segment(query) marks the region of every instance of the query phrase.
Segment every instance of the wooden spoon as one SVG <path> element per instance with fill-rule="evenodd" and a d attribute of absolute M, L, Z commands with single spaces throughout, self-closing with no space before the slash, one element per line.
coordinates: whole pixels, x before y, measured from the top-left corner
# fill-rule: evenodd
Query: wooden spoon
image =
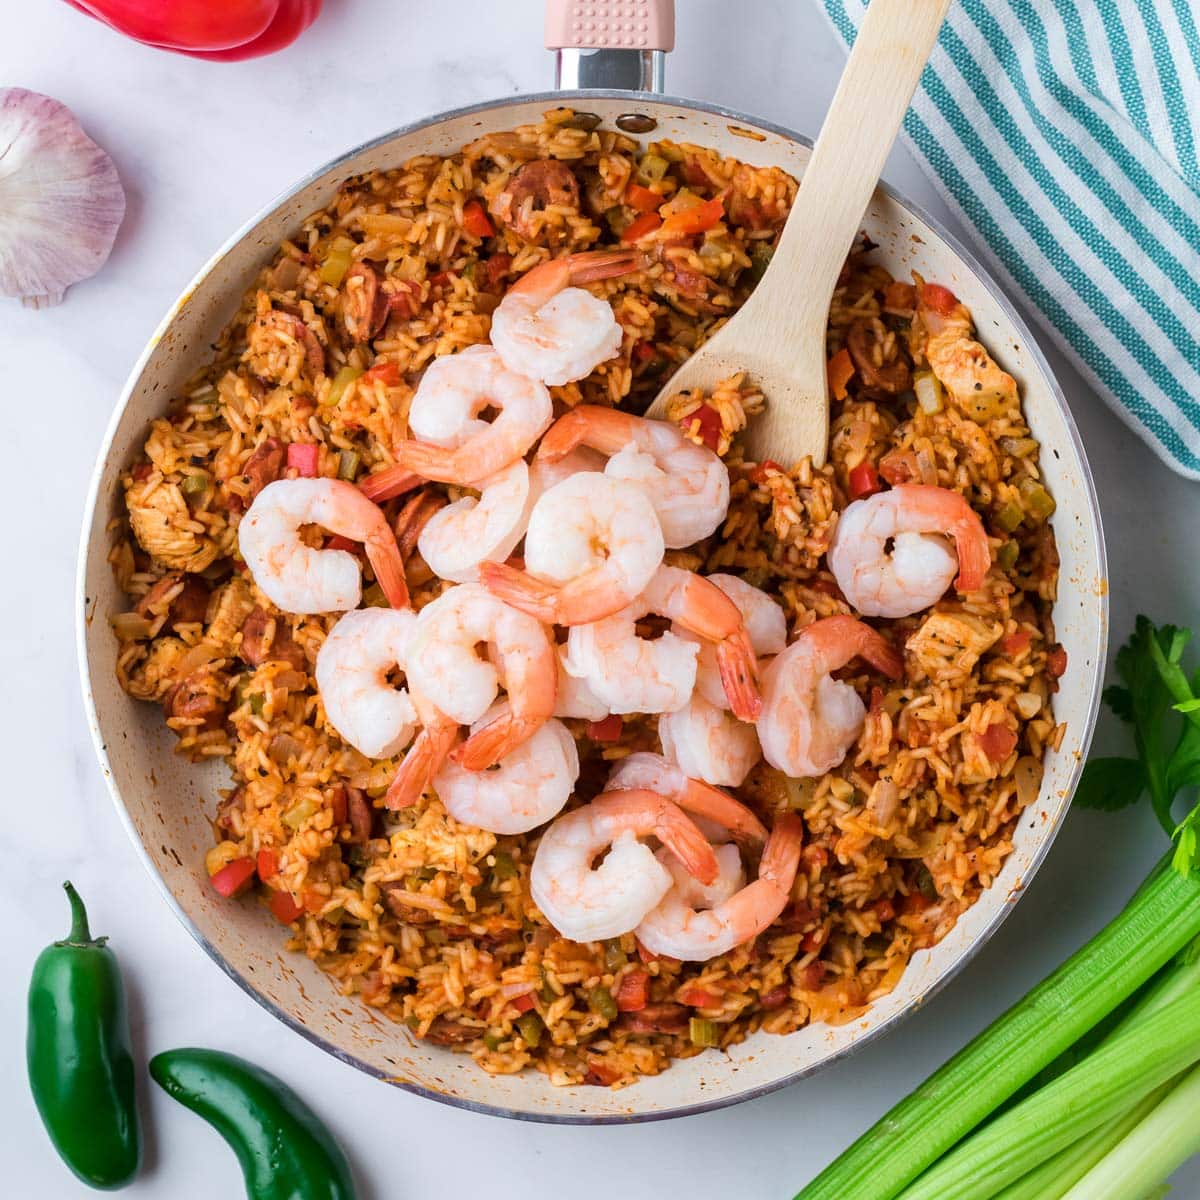
<path fill-rule="evenodd" d="M 719 382 L 743 370 L 767 397 L 766 411 L 750 423 L 746 435 L 748 455 L 790 465 L 809 454 L 818 466 L 825 461 L 828 437 L 829 399 L 826 378 L 826 326 L 833 291 L 951 0 L 871 0 L 768 270 L 742 308 L 671 377 L 648 410 L 648 416 L 664 418 L 667 398 L 687 389 L 710 390 Z"/>

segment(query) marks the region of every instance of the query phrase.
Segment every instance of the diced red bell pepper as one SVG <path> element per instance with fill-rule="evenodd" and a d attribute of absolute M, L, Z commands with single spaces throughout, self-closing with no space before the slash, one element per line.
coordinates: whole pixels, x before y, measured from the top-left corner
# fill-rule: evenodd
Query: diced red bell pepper
<path fill-rule="evenodd" d="M 304 913 L 304 908 L 287 891 L 274 891 L 270 899 L 268 905 L 273 915 L 283 924 L 290 924 L 298 919 Z"/>
<path fill-rule="evenodd" d="M 706 447 L 716 453 L 722 433 L 722 420 L 720 414 L 708 404 L 701 404 L 698 408 L 681 419 L 680 423 L 685 432 L 694 433 Z"/>
<path fill-rule="evenodd" d="M 856 500 L 872 495 L 881 491 L 882 487 L 878 471 L 873 463 L 865 459 L 850 471 L 848 482 L 851 499 Z"/>
<path fill-rule="evenodd" d="M 632 1012 L 639 1011 L 645 1007 L 648 1000 L 650 975 L 642 969 L 633 969 L 622 977 L 616 992 L 615 999 L 618 1010 L 622 1012 Z"/>
<path fill-rule="evenodd" d="M 1062 645 L 1057 643 L 1050 647 L 1047 657 L 1047 672 L 1052 678 L 1059 679 L 1067 670 L 1067 653 Z"/>
<path fill-rule="evenodd" d="M 757 464 L 750 473 L 750 478 L 754 483 L 759 484 L 765 483 L 771 471 L 782 472 L 783 470 L 780 464 L 771 459 L 764 459 L 761 463 Z"/>
<path fill-rule="evenodd" d="M 318 471 L 319 447 L 316 443 L 307 443 L 293 442 L 288 445 L 286 459 L 288 467 L 296 469 L 301 477 L 312 478 L 316 477 Z"/>
<path fill-rule="evenodd" d="M 921 891 L 915 888 L 906 895 L 902 903 L 902 910 L 905 916 L 918 915 L 932 906 L 934 902 Z"/>
<path fill-rule="evenodd" d="M 314 915 L 318 914 L 327 902 L 327 897 L 315 890 L 305 888 L 302 893 L 301 902 L 304 910 Z"/>
<path fill-rule="evenodd" d="M 615 1067 L 605 1063 L 601 1059 L 592 1058 L 588 1060 L 588 1070 L 583 1081 L 586 1085 L 610 1087 L 621 1078 L 621 1072 Z"/>
<path fill-rule="evenodd" d="M 845 399 L 848 393 L 848 384 L 853 377 L 856 369 L 847 348 L 843 348 L 830 358 L 827 364 L 827 379 L 830 391 L 835 399 L 839 401 Z"/>
<path fill-rule="evenodd" d="M 513 262 L 513 257 L 506 253 L 498 253 L 489 257 L 484 264 L 485 272 L 489 289 L 494 290 L 498 289 L 511 270 Z"/>
<path fill-rule="evenodd" d="M 631 181 L 626 187 L 624 199 L 626 204 L 641 213 L 657 212 L 664 201 L 664 197 L 651 189 Z"/>
<path fill-rule="evenodd" d="M 389 387 L 394 387 L 399 385 L 401 378 L 398 364 L 393 360 L 385 359 L 377 362 L 365 372 L 359 381 L 360 386 L 378 381 Z"/>
<path fill-rule="evenodd" d="M 430 284 L 434 287 L 444 287 L 457 277 L 457 272 L 448 269 L 437 272 L 429 277 Z"/>
<path fill-rule="evenodd" d="M 234 859 L 210 877 L 210 883 L 217 892 L 224 897 L 231 898 L 241 894 L 250 884 L 255 874 L 256 866 L 254 858 L 247 856 Z"/>
<path fill-rule="evenodd" d="M 688 1006 L 701 1008 L 714 1007 L 720 1003 L 720 998 L 712 992 L 698 986 L 692 985 L 683 989 L 678 995 L 678 1000 Z"/>
<path fill-rule="evenodd" d="M 664 224 L 662 218 L 654 212 L 640 214 L 623 232 L 621 236 L 621 241 L 626 244 L 634 244 Z"/>
<path fill-rule="evenodd" d="M 654 953 L 644 946 L 640 941 L 635 938 L 635 943 L 638 955 L 642 962 L 648 964 L 659 961 L 659 956 Z"/>
<path fill-rule="evenodd" d="M 587 726 L 587 735 L 591 740 L 601 743 L 608 743 L 617 741 L 621 736 L 623 724 L 622 716 L 616 714 L 612 714 L 599 721 L 589 722 Z"/>
<path fill-rule="evenodd" d="M 1019 630 L 1002 638 L 1000 642 L 1000 649 L 1007 655 L 1014 657 L 1023 653 L 1028 649 L 1031 643 L 1031 633 L 1027 630 Z"/>
<path fill-rule="evenodd" d="M 889 898 L 883 898 L 872 904 L 872 908 L 882 924 L 894 919 L 896 912 L 894 902 Z"/>
<path fill-rule="evenodd" d="M 979 737 L 980 748 L 993 763 L 1000 764 L 1005 760 L 1016 746 L 1018 739 L 1017 733 L 1006 725 L 997 722 L 990 725 Z"/>
<path fill-rule="evenodd" d="M 636 361 L 644 363 L 652 360 L 657 356 L 657 352 L 652 342 L 648 340 L 643 340 L 635 343 L 632 348 L 631 355 Z"/>
<path fill-rule="evenodd" d="M 132 469 L 131 474 L 133 479 L 140 482 L 149 477 L 152 472 L 153 468 L 150 463 L 139 463 Z"/>
<path fill-rule="evenodd" d="M 265 882 L 275 877 L 278 873 L 278 856 L 273 849 L 265 848 L 258 851 L 256 861 L 256 867 L 259 878 Z"/>
<path fill-rule="evenodd" d="M 480 239 L 495 236 L 495 227 L 478 199 L 472 199 L 465 204 L 463 210 L 463 227 L 472 236 Z"/>
<path fill-rule="evenodd" d="M 510 1002 L 512 1007 L 519 1013 L 523 1014 L 532 1010 L 535 1006 L 535 1000 L 532 993 L 525 993 L 515 997 Z"/>
<path fill-rule="evenodd" d="M 710 200 L 670 215 L 663 223 L 665 233 L 689 235 L 701 233 L 710 229 L 724 218 L 724 206 L 722 198 L 718 196 Z"/>
<path fill-rule="evenodd" d="M 920 301 L 923 306 L 942 316 L 949 316 L 957 305 L 958 301 L 956 295 L 949 289 L 942 285 L 926 283 L 922 285 L 920 293 Z"/>

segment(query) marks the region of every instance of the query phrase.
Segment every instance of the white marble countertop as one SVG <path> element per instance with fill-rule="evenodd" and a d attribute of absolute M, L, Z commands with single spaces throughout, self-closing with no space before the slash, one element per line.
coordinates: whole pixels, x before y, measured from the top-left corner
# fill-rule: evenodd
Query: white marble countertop
<path fill-rule="evenodd" d="M 88 900 L 96 929 L 111 934 L 135 996 L 135 1039 L 141 1053 L 183 1044 L 212 1045 L 245 1054 L 282 1074 L 331 1120 L 357 1166 L 364 1200 L 431 1197 L 458 1191 L 446 1178 L 469 1146 L 471 1185 L 499 1200 L 514 1198 L 788 1197 L 848 1141 L 1110 917 L 1163 849 L 1150 813 L 1071 817 L 1046 866 L 1000 933 L 954 984 L 894 1034 L 816 1078 L 754 1103 L 681 1121 L 621 1128 L 559 1128 L 513 1123 L 454 1110 L 383 1087 L 292 1035 L 223 977 L 167 910 L 123 834 L 97 770 L 79 699 L 72 623 L 76 536 L 94 453 L 123 379 L 164 310 L 212 249 L 293 179 L 366 137 L 439 109 L 552 85 L 552 59 L 540 46 L 541 8 L 535 0 L 501 6 L 478 0 L 328 0 L 318 27 L 282 55 L 241 65 L 212 65 L 128 43 L 55 0 L 12 5 L 0 44 L 0 85 L 22 85 L 64 100 L 118 163 L 128 193 L 129 211 L 110 264 L 56 309 L 34 313 L 0 300 L 0 396 L 10 440 L 4 489 L 9 519 L 6 560 L 16 572 L 2 593 L 0 720 L 9 767 L 0 867 L 6 969 L 0 997 L 0 1118 L 5 1154 L 5 1196 L 63 1198 L 90 1194 L 67 1174 L 46 1142 L 26 1087 L 22 1045 L 25 980 L 37 950 L 66 929 L 60 881 L 70 875 Z M 1113 629 L 1123 637 L 1138 610 L 1194 625 L 1200 615 L 1200 574 L 1195 565 L 1197 488 L 1169 474 L 1058 358 L 1050 353 L 1087 444 L 1102 499 L 1111 561 Z M 668 61 L 668 88 L 814 133 L 836 80 L 843 56 L 812 3 L 758 0 L 732 26 L 723 0 L 683 0 L 677 49 Z M 190 1200 L 241 1194 L 235 1161 L 206 1126 L 147 1084 L 142 1098 L 150 1116 L 146 1169 L 127 1195 Z M 886 178 L 940 217 L 945 210 L 903 149 L 895 151 Z M 1200 1166 L 1182 1171 L 1179 1195 L 1200 1195 Z M 1105 721 L 1099 744 L 1119 734 Z"/>

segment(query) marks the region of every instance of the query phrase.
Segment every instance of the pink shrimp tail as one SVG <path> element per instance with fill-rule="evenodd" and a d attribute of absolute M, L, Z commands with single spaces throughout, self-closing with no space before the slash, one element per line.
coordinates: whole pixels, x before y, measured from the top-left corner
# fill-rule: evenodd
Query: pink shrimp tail
<path fill-rule="evenodd" d="M 879 672 L 892 679 L 900 678 L 904 668 L 903 656 L 880 633 L 859 619 L 845 614 L 840 614 L 818 620 L 801 631 L 801 635 L 824 652 L 839 658 L 838 666 L 848 663 L 856 656 L 863 658 Z"/>
<path fill-rule="evenodd" d="M 717 661 L 726 696 L 733 714 L 743 721 L 756 721 L 761 714 L 763 705 L 759 684 L 758 665 L 747 630 L 743 626 L 717 644 Z"/>
<path fill-rule="evenodd" d="M 386 539 L 370 540 L 365 543 L 366 554 L 380 586 L 391 607 L 395 609 L 406 609 L 410 607 L 410 597 L 406 579 L 403 559 L 390 528 L 386 534 Z"/>
<path fill-rule="evenodd" d="M 699 828 L 683 810 L 671 801 L 660 798 L 661 808 L 654 833 L 676 856 L 692 876 L 707 886 L 715 881 L 719 872 L 719 865 L 712 847 Z"/>
<path fill-rule="evenodd" d="M 579 285 L 627 274 L 642 268 L 645 263 L 645 254 L 634 248 L 599 251 L 587 251 L 569 255 L 565 261 L 568 265 L 568 278 L 571 285 Z"/>
<path fill-rule="evenodd" d="M 767 838 L 767 830 L 761 821 L 749 807 L 720 789 L 704 782 L 688 778 L 678 804 L 688 812 L 714 821 L 723 826 L 739 844 L 752 848 L 760 847 Z"/>
<path fill-rule="evenodd" d="M 479 771 L 492 767 L 534 735 L 546 719 L 532 719 L 520 717 L 508 711 L 497 718 L 468 738 L 451 753 L 450 757 L 466 770 Z"/>
<path fill-rule="evenodd" d="M 548 624 L 556 622 L 558 589 L 506 564 L 483 562 L 479 569 L 480 581 L 491 593 L 512 606 Z"/>
<path fill-rule="evenodd" d="M 959 573 L 954 585 L 959 592 L 968 593 L 978 590 L 983 584 L 991 563 L 987 536 L 979 516 L 968 507 L 952 530 L 959 563 Z"/>
<path fill-rule="evenodd" d="M 420 732 L 407 753 L 386 793 L 385 805 L 390 811 L 412 806 L 419 800 L 452 748 L 457 737 L 457 727 L 451 724 L 441 727 L 427 727 Z"/>
<path fill-rule="evenodd" d="M 792 812 L 778 818 L 767 840 L 759 867 L 759 878 L 768 880 L 785 895 L 790 891 L 797 871 L 804 838 L 804 827 L 801 818 Z"/>
<path fill-rule="evenodd" d="M 411 440 L 399 442 L 394 451 L 398 465 L 418 475 L 421 479 L 466 486 L 472 484 L 489 472 L 485 469 L 472 469 L 471 464 L 463 462 L 457 451 Z"/>
<path fill-rule="evenodd" d="M 424 482 L 424 479 L 401 465 L 393 465 L 369 476 L 359 484 L 359 490 L 369 499 L 377 503 L 403 494 L 412 490 Z"/>
<path fill-rule="evenodd" d="M 588 430 L 588 410 L 594 406 L 579 406 L 560 417 L 543 436 L 535 457 L 537 461 L 554 462 L 563 458 L 582 444 Z"/>

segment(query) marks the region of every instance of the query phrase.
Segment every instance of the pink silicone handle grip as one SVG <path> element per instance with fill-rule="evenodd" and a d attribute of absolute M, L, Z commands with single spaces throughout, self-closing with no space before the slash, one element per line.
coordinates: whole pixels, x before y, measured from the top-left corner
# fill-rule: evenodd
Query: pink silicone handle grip
<path fill-rule="evenodd" d="M 545 23 L 545 46 L 553 50 L 568 48 L 593 49 L 671 50 L 674 45 L 674 0 L 547 0 Z"/>

